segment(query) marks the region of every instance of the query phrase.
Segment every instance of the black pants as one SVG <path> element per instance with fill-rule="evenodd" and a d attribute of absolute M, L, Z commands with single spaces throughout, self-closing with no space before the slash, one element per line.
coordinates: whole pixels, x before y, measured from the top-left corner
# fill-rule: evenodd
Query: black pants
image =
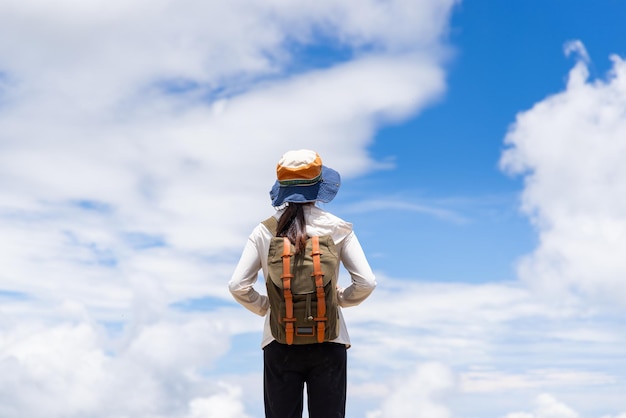
<path fill-rule="evenodd" d="M 301 418 L 303 409 L 303 391 L 305 382 L 307 388 L 309 418 L 344 418 L 345 414 L 346 394 L 346 372 L 347 358 L 346 347 L 342 344 L 330 343 L 299 345 L 285 345 L 275 341 L 264 347 L 264 394 L 266 418 Z"/>

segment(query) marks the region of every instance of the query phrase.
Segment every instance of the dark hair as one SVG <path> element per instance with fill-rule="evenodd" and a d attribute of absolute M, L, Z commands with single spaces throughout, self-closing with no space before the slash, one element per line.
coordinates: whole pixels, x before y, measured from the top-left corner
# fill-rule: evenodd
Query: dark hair
<path fill-rule="evenodd" d="M 295 253 L 297 254 L 305 251 L 307 237 L 306 228 L 306 223 L 304 215 L 304 205 L 308 205 L 312 203 L 298 203 L 290 202 L 279 219 L 277 229 L 277 236 L 284 237 L 288 237 L 295 247 Z"/>

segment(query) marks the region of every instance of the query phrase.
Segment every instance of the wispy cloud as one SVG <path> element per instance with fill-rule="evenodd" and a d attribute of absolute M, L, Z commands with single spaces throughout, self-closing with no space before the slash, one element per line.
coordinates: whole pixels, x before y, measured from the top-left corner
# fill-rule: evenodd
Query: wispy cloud
<path fill-rule="evenodd" d="M 438 207 L 434 205 L 417 203 L 411 201 L 394 198 L 389 198 L 379 197 L 381 198 L 360 201 L 343 206 L 343 210 L 347 213 L 360 213 L 390 211 L 405 211 L 417 213 L 433 217 L 438 219 L 455 223 L 462 224 L 469 222 L 468 218 L 453 210 L 442 207 Z"/>

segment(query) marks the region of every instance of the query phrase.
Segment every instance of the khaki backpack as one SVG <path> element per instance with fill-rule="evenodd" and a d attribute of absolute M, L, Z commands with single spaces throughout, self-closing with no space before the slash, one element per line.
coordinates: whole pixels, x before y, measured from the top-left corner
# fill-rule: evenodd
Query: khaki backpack
<path fill-rule="evenodd" d="M 271 241 L 268 256 L 268 275 L 265 279 L 270 305 L 270 327 L 273 337 L 279 342 L 286 344 L 304 344 L 319 343 L 336 339 L 339 331 L 337 291 L 337 277 L 339 258 L 331 236 L 314 236 L 307 239 L 305 251 L 296 255 L 294 246 L 287 237 L 276 237 L 277 221 L 273 216 L 262 222 L 274 236 Z"/>

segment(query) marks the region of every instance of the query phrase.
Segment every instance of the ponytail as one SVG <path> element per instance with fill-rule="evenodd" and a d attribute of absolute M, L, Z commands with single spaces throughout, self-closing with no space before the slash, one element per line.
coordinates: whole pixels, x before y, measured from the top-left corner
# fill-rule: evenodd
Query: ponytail
<path fill-rule="evenodd" d="M 291 242 L 295 247 L 295 253 L 298 254 L 305 251 L 307 237 L 306 228 L 306 223 L 304 213 L 304 205 L 309 203 L 302 204 L 290 202 L 279 219 L 277 229 L 277 236 L 288 237 Z"/>

